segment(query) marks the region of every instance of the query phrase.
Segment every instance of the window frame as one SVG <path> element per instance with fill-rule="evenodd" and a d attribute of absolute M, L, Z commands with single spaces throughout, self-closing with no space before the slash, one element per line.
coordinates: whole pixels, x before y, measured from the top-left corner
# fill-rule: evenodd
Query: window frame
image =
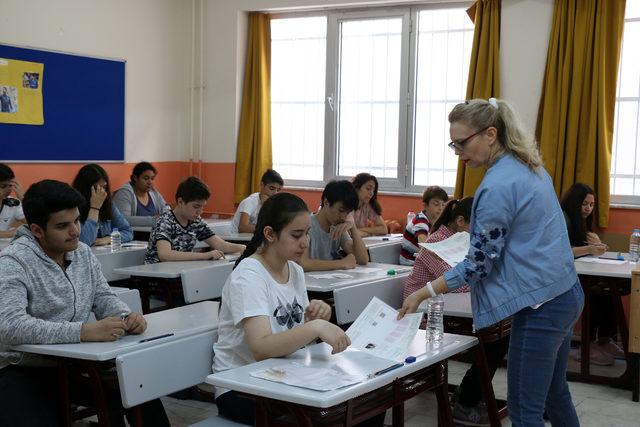
<path fill-rule="evenodd" d="M 327 18 L 327 40 L 325 82 L 324 152 L 323 181 L 296 179 L 287 179 L 287 187 L 297 189 L 322 189 L 326 183 L 333 179 L 351 179 L 351 176 L 341 176 L 337 174 L 339 158 L 338 147 L 339 117 L 339 75 L 340 42 L 339 23 L 346 21 L 402 17 L 400 88 L 399 95 L 398 150 L 397 178 L 388 178 L 378 177 L 380 193 L 407 195 L 422 194 L 425 185 L 414 185 L 415 138 L 416 132 L 416 103 L 418 31 L 418 16 L 420 11 L 457 8 L 470 8 L 472 1 L 445 1 L 409 6 L 388 6 L 365 8 L 353 8 L 275 13 L 271 14 L 272 19 L 279 19 L 323 16 Z M 442 186 L 448 194 L 452 194 L 455 188 Z"/>

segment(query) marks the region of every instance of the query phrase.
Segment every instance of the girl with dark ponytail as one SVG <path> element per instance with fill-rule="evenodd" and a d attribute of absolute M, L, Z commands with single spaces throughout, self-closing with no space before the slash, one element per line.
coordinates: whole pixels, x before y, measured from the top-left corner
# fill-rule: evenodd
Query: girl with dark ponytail
<path fill-rule="evenodd" d="M 454 407 L 454 418 L 460 420 L 472 419 L 479 421 L 477 425 L 489 425 L 487 407 L 483 404 L 479 371 L 479 367 L 475 361 L 465 374 L 460 386 L 455 390 Z M 459 200 L 453 200 L 448 203 L 438 219 L 431 228 L 432 232 L 426 242 L 433 243 L 444 240 L 456 233 L 464 231 L 468 232 L 473 202 L 472 196 Z M 433 253 L 427 250 L 421 250 L 414 264 L 412 272 L 405 283 L 404 298 L 425 285 L 428 281 L 432 281 L 439 277 L 452 267 Z M 485 351 L 490 374 L 493 376 L 500 362 L 505 356 L 508 350 L 509 340 L 508 336 L 493 343 L 485 344 Z M 469 285 L 465 285 L 452 292 L 470 292 Z"/>
<path fill-rule="evenodd" d="M 318 338 L 330 345 L 335 353 L 345 350 L 350 344 L 350 340 L 341 328 L 329 322 L 332 308 L 320 300 L 308 300 L 303 270 L 297 263 L 309 244 L 310 214 L 304 201 L 295 195 L 287 193 L 278 193 L 265 201 L 259 213 L 254 234 L 223 288 L 218 330 L 219 338 L 214 347 L 213 371 L 220 372 L 265 359 L 286 356 Z M 216 404 L 221 415 L 234 421 L 255 426 L 255 401 L 229 390 L 216 388 Z"/>

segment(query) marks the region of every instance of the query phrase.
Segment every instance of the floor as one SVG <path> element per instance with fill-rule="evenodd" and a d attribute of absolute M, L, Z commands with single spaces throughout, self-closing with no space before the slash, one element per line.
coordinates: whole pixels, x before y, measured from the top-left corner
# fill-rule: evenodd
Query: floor
<path fill-rule="evenodd" d="M 610 426 L 617 427 L 638 426 L 640 417 L 640 403 L 632 402 L 630 391 L 603 386 L 578 383 L 570 383 L 572 396 L 582 427 Z M 187 426 L 217 414 L 216 406 L 208 403 L 187 400 L 180 400 L 169 398 L 162 398 L 166 409 L 173 426 Z M 409 401 L 405 407 L 405 427 L 428 427 L 437 425 L 435 397 L 433 393 L 424 393 Z M 451 384 L 458 384 L 469 366 L 464 363 L 452 361 L 449 365 L 449 378 Z M 497 398 L 506 398 L 506 369 L 499 369 L 494 378 L 494 388 Z M 512 426 L 508 419 L 504 419 L 502 426 Z M 390 412 L 388 412 L 386 422 L 390 425 Z M 612 368 L 617 371 L 618 367 Z"/>

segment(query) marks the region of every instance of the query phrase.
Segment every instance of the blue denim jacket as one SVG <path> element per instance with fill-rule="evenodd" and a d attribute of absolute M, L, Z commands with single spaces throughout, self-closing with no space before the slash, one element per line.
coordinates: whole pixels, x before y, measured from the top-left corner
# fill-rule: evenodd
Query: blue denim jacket
<path fill-rule="evenodd" d="M 482 328 L 492 325 L 526 307 L 544 302 L 569 290 L 578 281 L 564 218 L 549 175 L 542 167 L 535 172 L 511 155 L 505 154 L 490 167 L 475 194 L 470 223 L 471 247 L 465 260 L 443 275 L 450 290 L 457 288 L 466 283 L 471 284 L 471 299 L 475 328 Z"/>
<path fill-rule="evenodd" d="M 133 240 L 133 230 L 127 220 L 122 215 L 114 204 L 112 204 L 112 221 L 103 221 L 97 222 L 88 218 L 81 226 L 80 241 L 90 246 L 94 243 L 97 238 L 109 236 L 113 230 L 113 228 L 118 228 L 121 235 L 121 239 L 122 243 L 128 242 Z"/>

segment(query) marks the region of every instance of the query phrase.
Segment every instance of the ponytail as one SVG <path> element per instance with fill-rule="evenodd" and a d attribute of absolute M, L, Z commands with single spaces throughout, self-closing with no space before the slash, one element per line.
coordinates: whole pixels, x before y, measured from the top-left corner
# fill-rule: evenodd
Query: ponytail
<path fill-rule="evenodd" d="M 290 193 L 281 192 L 268 198 L 264 203 L 259 212 L 255 230 L 251 240 L 246 246 L 245 250 L 242 254 L 236 261 L 234 268 L 244 259 L 251 256 L 266 244 L 264 233 L 265 227 L 271 227 L 277 235 L 300 213 L 308 213 L 309 211 L 307 206 L 303 200 L 297 196 Z"/>
<path fill-rule="evenodd" d="M 459 200 L 452 200 L 448 202 L 441 214 L 431 228 L 430 233 L 434 233 L 443 225 L 448 225 L 454 221 L 457 217 L 462 216 L 468 223 L 470 220 L 471 210 L 473 203 L 473 197 L 467 197 Z"/>

